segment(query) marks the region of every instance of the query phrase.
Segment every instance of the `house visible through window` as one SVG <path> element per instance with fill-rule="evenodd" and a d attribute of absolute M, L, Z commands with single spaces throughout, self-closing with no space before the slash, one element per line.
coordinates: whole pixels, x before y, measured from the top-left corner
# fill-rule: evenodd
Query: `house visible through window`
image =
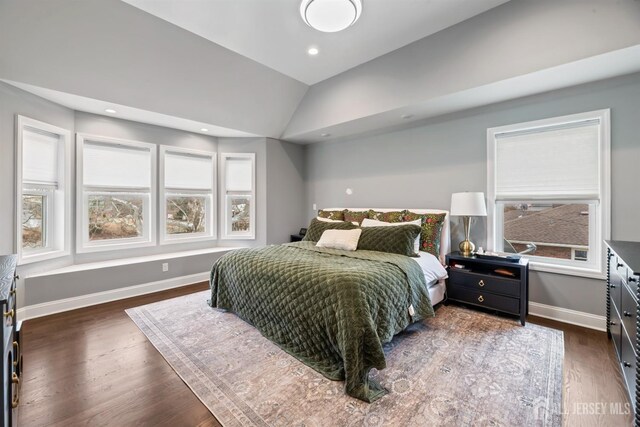
<path fill-rule="evenodd" d="M 154 230 L 155 172 L 156 147 L 151 144 L 100 137 L 78 134 L 78 195 L 77 199 L 78 211 L 78 252 L 118 249 L 122 247 L 143 246 L 154 244 L 155 240 Z"/>
<path fill-rule="evenodd" d="M 68 131 L 57 127 L 18 115 L 18 151 L 17 190 L 19 203 L 18 210 L 17 245 L 21 264 L 62 256 L 69 253 L 68 233 L 69 229 L 69 139 L 70 135 Z"/>
<path fill-rule="evenodd" d="M 215 238 L 215 209 L 214 205 L 215 183 L 215 153 L 163 146 L 160 150 L 161 154 L 161 225 L 161 243 L 182 242 Z"/>
<path fill-rule="evenodd" d="M 601 240 L 608 238 L 610 227 L 609 110 L 599 111 L 488 129 L 488 181 L 489 243 L 495 250 L 518 253 L 530 257 L 535 267 L 545 270 L 590 275 L 602 274 L 604 249 Z"/>

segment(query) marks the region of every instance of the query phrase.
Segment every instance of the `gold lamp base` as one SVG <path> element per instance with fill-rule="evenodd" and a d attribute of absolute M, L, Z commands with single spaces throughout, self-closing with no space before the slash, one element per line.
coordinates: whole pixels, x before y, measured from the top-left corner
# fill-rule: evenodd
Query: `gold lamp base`
<path fill-rule="evenodd" d="M 463 256 L 471 256 L 471 255 L 475 250 L 475 244 L 468 240 L 464 240 L 459 244 L 459 248 L 460 252 Z"/>

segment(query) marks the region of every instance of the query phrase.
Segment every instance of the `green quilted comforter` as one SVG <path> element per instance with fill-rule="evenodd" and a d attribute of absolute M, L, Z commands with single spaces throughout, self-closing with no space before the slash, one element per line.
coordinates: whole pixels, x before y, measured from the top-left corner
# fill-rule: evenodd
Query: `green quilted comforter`
<path fill-rule="evenodd" d="M 371 368 L 384 369 L 386 364 L 382 346 L 411 323 L 434 315 L 423 273 L 418 264 L 407 256 L 370 251 L 348 251 L 319 248 L 312 242 L 298 242 L 282 245 L 232 251 L 219 259 L 212 268 L 210 305 L 234 312 L 287 352 L 332 380 L 345 380 L 347 394 L 371 402 L 386 394 L 386 390 L 368 377 Z"/>

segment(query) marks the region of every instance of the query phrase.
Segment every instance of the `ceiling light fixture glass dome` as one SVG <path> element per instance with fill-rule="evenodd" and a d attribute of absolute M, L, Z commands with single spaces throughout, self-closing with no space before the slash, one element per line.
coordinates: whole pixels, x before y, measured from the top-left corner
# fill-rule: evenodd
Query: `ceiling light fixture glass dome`
<path fill-rule="evenodd" d="M 362 11 L 362 0 L 302 0 L 300 7 L 300 12 L 303 19 L 306 24 L 315 29 L 324 32 L 337 32 L 345 29 L 354 24 L 360 16 Z"/>

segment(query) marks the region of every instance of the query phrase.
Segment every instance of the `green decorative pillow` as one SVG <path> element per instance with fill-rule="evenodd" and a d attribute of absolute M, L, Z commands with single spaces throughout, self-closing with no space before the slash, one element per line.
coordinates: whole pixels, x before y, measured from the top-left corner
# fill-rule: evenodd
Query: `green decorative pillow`
<path fill-rule="evenodd" d="M 323 210 L 319 210 L 318 212 L 318 216 L 322 218 L 326 218 L 328 219 L 344 221 L 345 219 L 344 210 L 337 211 Z"/>
<path fill-rule="evenodd" d="M 408 211 L 406 211 L 404 217 L 404 221 L 412 221 L 417 219 L 421 219 L 421 229 L 420 250 L 430 253 L 438 258 L 440 254 L 441 235 L 442 229 L 446 215 L 445 213 L 439 214 L 419 214 Z"/>
<path fill-rule="evenodd" d="M 420 235 L 421 227 L 414 224 L 407 224 L 390 227 L 386 226 L 363 227 L 358 244 L 357 250 L 367 250 L 376 251 L 399 254 L 409 256 L 418 256 L 414 251 L 414 245 L 416 238 Z"/>
<path fill-rule="evenodd" d="M 361 224 L 364 219 L 368 218 L 369 212 L 370 211 L 355 211 L 345 210 L 344 213 L 344 220 L 350 222 L 354 222 L 358 224 Z"/>
<path fill-rule="evenodd" d="M 320 238 L 325 230 L 333 229 L 346 230 L 355 229 L 359 227 L 349 222 L 325 222 L 314 218 L 311 222 L 308 228 L 307 232 L 302 240 L 316 242 L 320 240 Z"/>
<path fill-rule="evenodd" d="M 379 211 L 369 210 L 369 214 L 368 218 L 380 221 L 392 223 L 401 222 L 405 222 L 404 216 L 407 211 L 377 212 Z"/>

